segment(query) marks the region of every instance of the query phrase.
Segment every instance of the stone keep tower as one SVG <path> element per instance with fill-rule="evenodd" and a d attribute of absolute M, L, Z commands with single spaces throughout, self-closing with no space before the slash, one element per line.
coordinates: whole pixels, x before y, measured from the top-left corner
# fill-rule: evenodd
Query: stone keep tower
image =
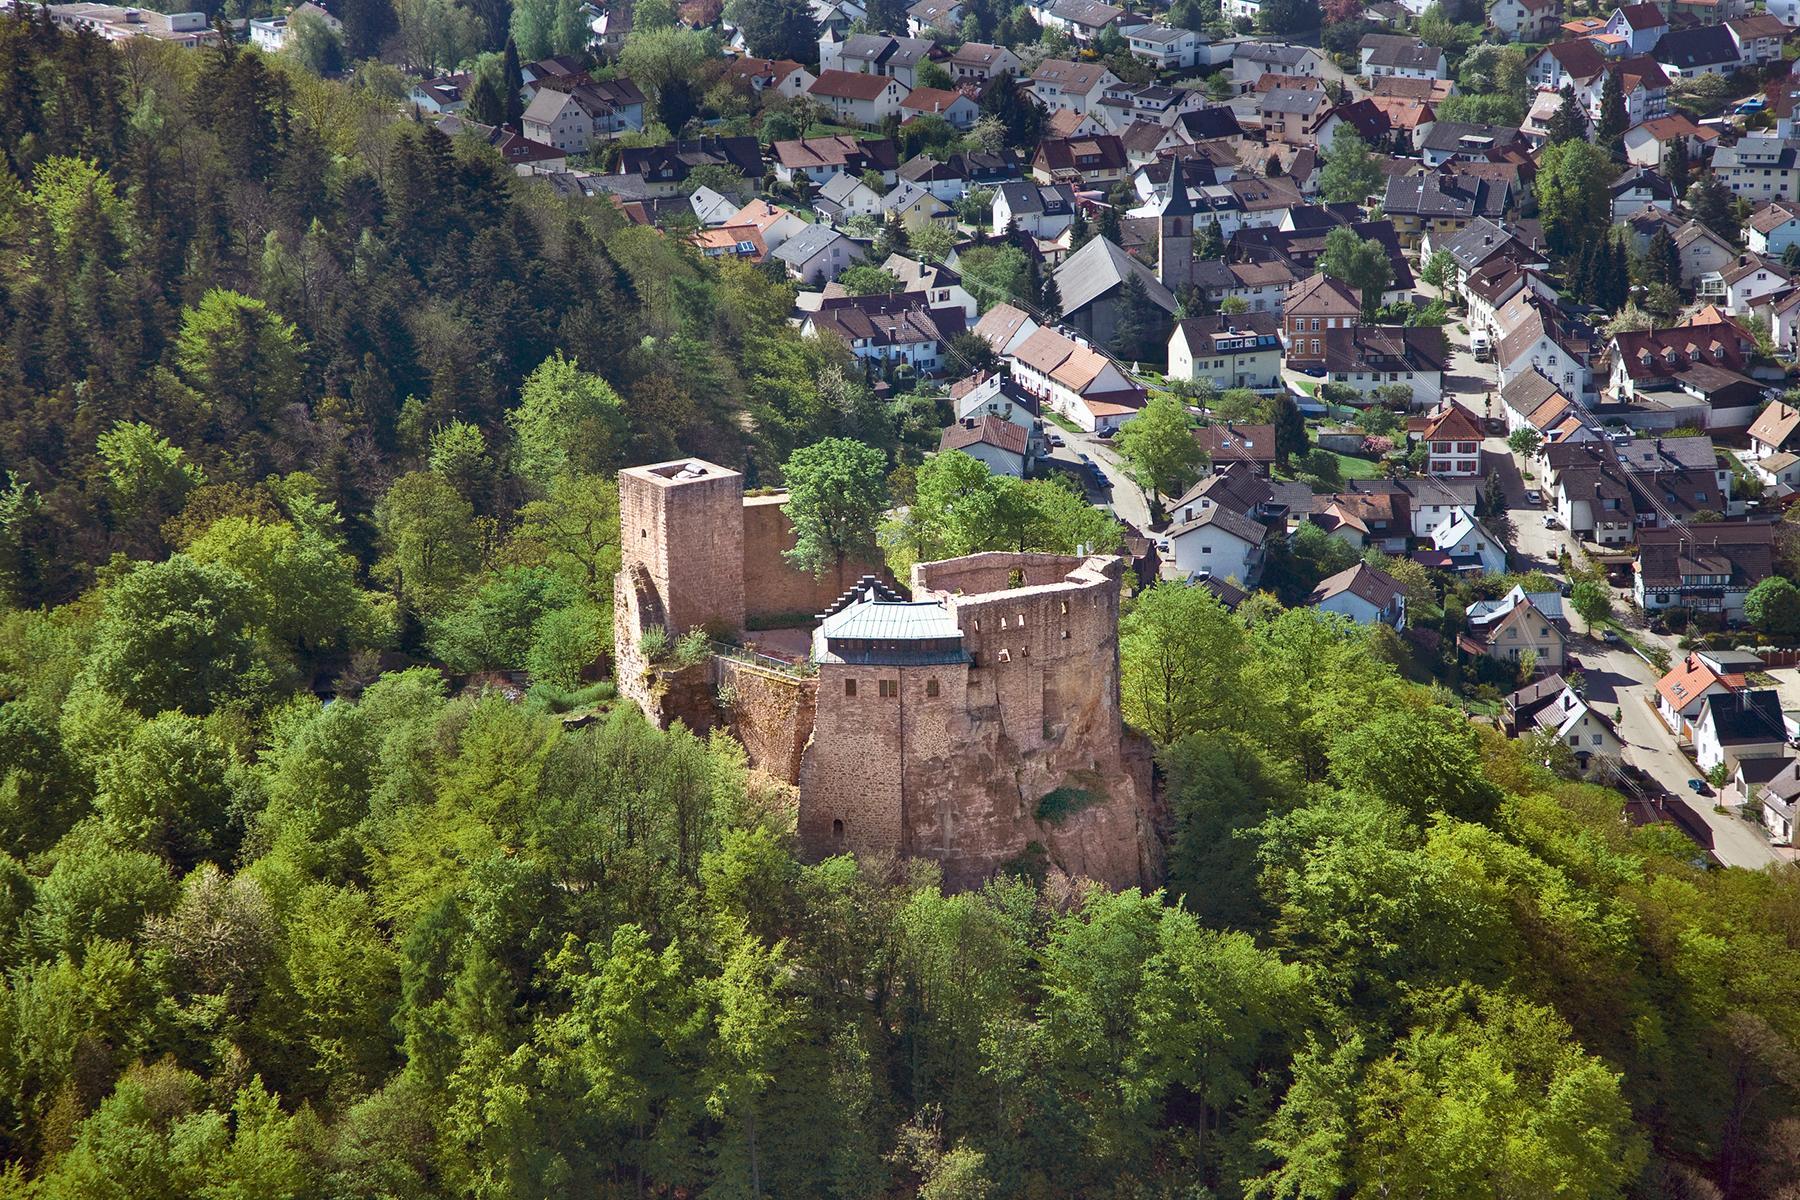
<path fill-rule="evenodd" d="M 1172 158 L 1168 191 L 1158 210 L 1159 230 L 1158 277 L 1165 287 L 1178 294 L 1192 282 L 1194 275 L 1194 208 L 1188 193 L 1180 156 Z"/>
<path fill-rule="evenodd" d="M 709 623 L 739 631 L 745 620 L 743 478 L 739 472 L 694 458 L 620 470 L 619 477 L 621 556 L 620 581 L 630 593 L 630 614 L 621 606 L 615 620 L 632 617 L 631 643 L 642 629 L 659 624 L 673 637 Z"/>

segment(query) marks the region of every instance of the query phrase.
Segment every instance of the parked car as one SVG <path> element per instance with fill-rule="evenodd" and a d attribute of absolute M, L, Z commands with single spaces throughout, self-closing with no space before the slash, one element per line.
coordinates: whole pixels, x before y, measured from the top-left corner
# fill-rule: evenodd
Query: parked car
<path fill-rule="evenodd" d="M 1601 638 L 1603 642 L 1613 645 L 1617 645 L 1622 644 L 1624 640 L 1618 632 L 1609 628 L 1602 631 Z"/>
<path fill-rule="evenodd" d="M 1471 350 L 1474 358 L 1478 361 L 1487 361 L 1493 357 L 1493 348 L 1491 340 L 1486 333 L 1477 332 L 1471 336 Z"/>
<path fill-rule="evenodd" d="M 1552 530 L 1558 530 L 1562 528 L 1561 523 L 1554 514 L 1546 513 L 1542 519 L 1544 529 Z"/>
<path fill-rule="evenodd" d="M 1046 434 L 1046 438 L 1049 445 L 1054 448 L 1062 448 L 1066 445 L 1063 438 L 1058 432 L 1051 431 Z"/>
<path fill-rule="evenodd" d="M 1709 788 L 1705 781 L 1698 778 L 1690 778 L 1687 782 L 1687 787 L 1697 795 L 1705 796 L 1709 794 Z"/>
<path fill-rule="evenodd" d="M 1540 492 L 1536 489 L 1528 489 L 1524 494 L 1528 504 L 1535 506 L 1540 506 L 1542 502 L 1542 497 Z"/>

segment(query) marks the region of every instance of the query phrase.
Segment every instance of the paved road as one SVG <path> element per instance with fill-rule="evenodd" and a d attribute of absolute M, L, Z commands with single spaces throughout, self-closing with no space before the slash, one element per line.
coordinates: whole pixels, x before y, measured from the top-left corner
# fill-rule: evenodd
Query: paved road
<path fill-rule="evenodd" d="M 1130 479 L 1116 451 L 1109 442 L 1084 433 L 1077 433 L 1050 426 L 1065 441 L 1066 446 L 1052 449 L 1051 460 L 1074 474 L 1085 490 L 1091 502 L 1111 509 L 1125 522 L 1141 532 L 1149 532 L 1149 509 L 1140 487 Z M 1095 488 L 1078 467 L 1080 454 L 1085 454 L 1097 463 L 1111 485 L 1104 490 Z"/>
<path fill-rule="evenodd" d="M 1761 869 L 1784 861 L 1758 827 L 1734 814 L 1714 812 L 1715 795 L 1696 796 L 1688 790 L 1688 781 L 1699 773 L 1654 711 L 1656 671 L 1627 648 L 1610 646 L 1583 638 L 1576 651 L 1590 703 L 1609 716 L 1617 709 L 1619 733 L 1626 742 L 1625 761 L 1644 770 L 1676 799 L 1684 801 L 1713 830 L 1714 853 L 1724 865 Z"/>

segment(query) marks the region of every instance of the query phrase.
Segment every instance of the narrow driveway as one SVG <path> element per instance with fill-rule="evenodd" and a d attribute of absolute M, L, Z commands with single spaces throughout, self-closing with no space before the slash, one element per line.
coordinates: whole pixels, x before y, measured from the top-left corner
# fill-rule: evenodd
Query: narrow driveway
<path fill-rule="evenodd" d="M 1619 733 L 1626 744 L 1625 761 L 1645 771 L 1679 802 L 1683 802 L 1709 826 L 1714 838 L 1713 852 L 1724 865 L 1760 869 L 1783 862 L 1759 827 L 1731 813 L 1715 812 L 1716 795 L 1694 795 L 1687 784 L 1700 773 L 1681 751 L 1676 739 L 1655 714 L 1655 670 L 1627 648 L 1610 646 L 1584 639 L 1576 650 L 1589 702 L 1608 717 L 1617 712 Z"/>

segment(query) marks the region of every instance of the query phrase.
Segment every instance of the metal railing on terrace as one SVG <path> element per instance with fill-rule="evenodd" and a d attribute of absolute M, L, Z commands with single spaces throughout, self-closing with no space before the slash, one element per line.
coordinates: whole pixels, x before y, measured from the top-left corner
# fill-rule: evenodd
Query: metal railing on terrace
<path fill-rule="evenodd" d="M 817 666 L 809 660 L 798 661 L 770 655 L 745 647 L 712 640 L 710 644 L 714 656 L 733 659 L 759 668 L 799 679 L 814 678 L 817 674 Z"/>

